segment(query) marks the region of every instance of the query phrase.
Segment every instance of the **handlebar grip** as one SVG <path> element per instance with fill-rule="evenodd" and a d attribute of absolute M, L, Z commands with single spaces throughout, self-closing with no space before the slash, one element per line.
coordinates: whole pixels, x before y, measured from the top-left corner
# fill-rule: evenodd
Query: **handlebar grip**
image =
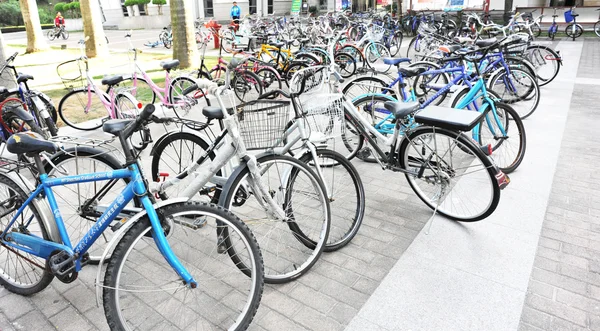
<path fill-rule="evenodd" d="M 146 105 L 140 114 L 137 121 L 138 122 L 142 123 L 148 121 L 151 117 L 155 110 L 155 106 L 153 104 L 149 104 L 147 105 Z"/>

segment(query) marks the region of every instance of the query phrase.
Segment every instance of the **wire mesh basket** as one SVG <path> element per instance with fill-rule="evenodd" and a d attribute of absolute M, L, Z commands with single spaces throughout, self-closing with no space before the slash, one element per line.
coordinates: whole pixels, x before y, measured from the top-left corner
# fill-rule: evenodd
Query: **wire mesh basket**
<path fill-rule="evenodd" d="M 381 41 L 385 33 L 385 29 L 379 25 L 373 24 L 370 29 L 369 31 L 370 35 L 370 39 L 374 42 L 378 42 Z"/>
<path fill-rule="evenodd" d="M 61 80 L 63 84 L 66 88 L 73 88 L 82 87 L 86 86 L 86 79 L 83 73 L 84 71 L 82 62 L 79 58 L 74 60 L 70 60 L 59 64 L 56 69 L 57 73 Z"/>
<path fill-rule="evenodd" d="M 337 93 L 327 93 L 312 96 L 301 103 L 301 107 L 305 115 L 304 119 L 307 125 L 310 130 L 310 134 L 309 138 L 313 141 L 319 141 L 326 140 L 340 136 L 345 131 L 345 121 L 343 103 L 343 94 Z"/>
<path fill-rule="evenodd" d="M 521 55 L 525 53 L 529 44 L 529 36 L 525 33 L 517 33 L 507 37 L 502 43 L 501 45 L 503 52 L 512 55 Z"/>
<path fill-rule="evenodd" d="M 289 84 L 291 93 L 300 94 L 320 93 L 329 92 L 327 83 L 329 78 L 329 68 L 326 66 L 314 66 L 306 68 L 297 71 L 292 77 Z"/>
<path fill-rule="evenodd" d="M 429 24 L 423 21 L 419 23 L 418 26 L 417 30 L 418 34 L 423 35 L 432 33 L 432 29 Z"/>
<path fill-rule="evenodd" d="M 236 106 L 236 117 L 241 138 L 247 150 L 253 150 L 268 149 L 270 148 L 282 146 L 282 137 L 286 130 L 290 117 L 290 101 L 276 100 L 256 100 Z"/>

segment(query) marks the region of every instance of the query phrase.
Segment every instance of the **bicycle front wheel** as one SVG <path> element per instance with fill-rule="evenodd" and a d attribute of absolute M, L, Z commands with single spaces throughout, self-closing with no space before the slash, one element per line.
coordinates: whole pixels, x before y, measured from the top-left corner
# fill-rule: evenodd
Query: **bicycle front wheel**
<path fill-rule="evenodd" d="M 594 32 L 599 38 L 600 36 L 600 21 L 599 21 L 594 24 Z"/>
<path fill-rule="evenodd" d="M 257 159 L 262 177 L 253 179 L 247 166 L 235 172 L 221 194 L 219 204 L 237 215 L 248 225 L 260 244 L 265 266 L 265 283 L 283 283 L 291 281 L 306 273 L 316 262 L 321 254 L 327 241 L 331 219 L 330 208 L 323 183 L 307 165 L 289 156 L 277 155 L 265 155 Z M 260 180 L 266 187 L 275 203 L 283 209 L 286 214 L 286 220 L 280 220 L 273 217 L 265 201 L 254 192 L 254 182 Z"/>
<path fill-rule="evenodd" d="M 169 227 L 164 230 L 171 248 L 177 258 L 197 282 L 197 287 L 193 288 L 183 283 L 181 278 L 169 264 L 154 242 L 153 228 L 148 218 L 142 219 L 128 230 L 115 249 L 104 278 L 103 302 L 108 324 L 111 330 L 213 330 L 217 329 L 246 330 L 257 311 L 263 291 L 263 264 L 258 244 L 246 225 L 231 213 L 217 206 L 203 203 L 191 202 L 166 206 L 157 210 L 161 223 Z M 216 250 L 218 244 L 216 234 L 219 230 L 228 230 L 226 253 Z M 244 273 L 239 269 L 239 265 L 244 265 Z"/>
<path fill-rule="evenodd" d="M 76 129 L 89 131 L 94 130 L 102 126 L 103 122 L 107 117 L 107 111 L 100 99 L 94 95 L 96 93 L 92 90 L 88 93 L 87 87 L 86 89 L 76 89 L 66 94 L 60 101 L 58 110 L 60 117 L 65 124 Z"/>
<path fill-rule="evenodd" d="M 49 30 L 46 35 L 49 40 L 52 41 L 56 38 L 56 34 L 55 34 L 54 30 Z"/>
<path fill-rule="evenodd" d="M 236 71 L 233 77 L 232 82 L 232 86 L 237 97 L 241 102 L 247 102 L 258 99 L 258 98 L 263 92 L 261 79 L 253 72 L 246 70 L 242 71 Z"/>
<path fill-rule="evenodd" d="M 489 89 L 494 91 L 501 98 L 502 102 L 509 104 L 516 110 L 520 118 L 524 119 L 532 115 L 537 108 L 540 98 L 540 89 L 534 77 L 530 75 L 527 71 L 511 67 L 509 71 L 502 70 L 489 79 Z"/>
<path fill-rule="evenodd" d="M 69 37 L 70 36 L 68 31 L 67 30 L 63 30 L 61 33 L 63 40 L 67 40 Z"/>
<path fill-rule="evenodd" d="M 479 221 L 492 214 L 498 204 L 500 196 L 500 190 L 496 181 L 492 162 L 470 138 L 460 133 L 434 127 L 422 126 L 408 133 L 402 141 L 399 150 L 399 158 L 401 167 L 408 171 L 405 175 L 411 187 L 420 199 L 432 209 L 437 209 L 438 213 L 453 220 L 465 222 Z"/>
<path fill-rule="evenodd" d="M 331 208 L 331 215 L 332 221 L 327 243 L 325 249 L 326 252 L 336 251 L 345 246 L 352 240 L 357 233 L 362 223 L 365 211 L 365 194 L 363 185 L 359 174 L 355 167 L 342 155 L 332 150 L 324 149 L 317 149 L 317 163 L 311 153 L 307 153 L 299 159 L 308 165 L 318 174 L 322 174 L 322 179 L 327 190 L 327 195 Z"/>

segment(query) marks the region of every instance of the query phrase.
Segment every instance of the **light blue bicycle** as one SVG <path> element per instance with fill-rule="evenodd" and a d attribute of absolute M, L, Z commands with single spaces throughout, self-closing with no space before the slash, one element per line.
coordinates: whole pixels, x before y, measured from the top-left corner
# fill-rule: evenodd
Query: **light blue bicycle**
<path fill-rule="evenodd" d="M 139 163 L 127 138 L 151 118 L 154 107 L 149 104 L 136 120 L 111 120 L 104 123 L 103 131 L 119 137 L 127 161 L 123 169 L 50 178 L 45 171 L 40 156 L 41 152 L 54 153 L 59 149 L 55 143 L 43 140 L 33 133 L 18 133 L 7 140 L 7 148 L 11 153 L 27 155 L 34 158 L 39 184 L 30 194 L 18 171 L 34 165 L 20 165 L 8 172 L 0 174 L 0 220 L 3 230 L 0 236 L 0 284 L 13 293 L 30 295 L 45 289 L 55 277 L 65 283 L 73 282 L 89 260 L 88 250 L 105 231 L 115 232 L 103 256 L 103 260 L 110 254 L 103 283 L 97 278 L 97 295 L 101 292 L 108 325 L 113 330 L 181 329 L 215 329 L 246 330 L 258 308 L 263 287 L 263 265 L 257 242 L 246 226 L 230 212 L 214 205 L 169 200 L 156 204 L 147 189 L 147 183 L 139 169 Z M 92 206 L 96 211 L 103 210 L 100 216 L 89 220 L 94 226 L 75 244 L 71 243 L 69 232 L 59 210 L 53 187 L 69 185 L 77 186 L 91 182 L 103 187 L 98 194 L 106 194 L 116 183 L 125 181 L 126 185 L 111 203 L 105 206 Z M 229 246 L 225 249 L 228 254 L 217 253 L 217 231 L 227 234 Z M 137 209 L 127 206 L 132 201 L 143 208 Z M 78 200 L 78 190 L 74 189 L 72 199 Z M 49 205 L 50 215 L 44 213 L 46 201 Z M 218 293 L 231 293 L 223 299 Z M 81 209 L 80 216 L 89 211 Z"/>

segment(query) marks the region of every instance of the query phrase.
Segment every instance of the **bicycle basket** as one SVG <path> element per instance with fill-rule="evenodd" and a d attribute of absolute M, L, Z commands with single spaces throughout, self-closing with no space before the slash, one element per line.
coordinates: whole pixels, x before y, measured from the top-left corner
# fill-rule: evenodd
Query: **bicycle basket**
<path fill-rule="evenodd" d="M 324 92 L 325 83 L 329 77 L 328 66 L 314 66 L 306 68 L 297 71 L 292 77 L 289 84 L 290 88 L 290 92 L 297 94 L 322 93 Z"/>
<path fill-rule="evenodd" d="M 85 80 L 81 66 L 81 62 L 78 58 L 74 60 L 70 60 L 59 64 L 56 69 L 57 73 L 65 87 L 68 88 L 85 87 Z"/>
<path fill-rule="evenodd" d="M 241 138 L 248 150 L 266 149 L 282 145 L 282 137 L 285 131 L 290 118 L 290 102 L 277 100 L 256 100 L 236 106 L 236 116 Z"/>
<path fill-rule="evenodd" d="M 433 32 L 431 27 L 430 27 L 428 23 L 424 22 L 420 22 L 417 29 L 418 34 L 423 35 L 427 34 L 431 34 Z"/>
<path fill-rule="evenodd" d="M 370 30 L 370 40 L 374 41 L 372 42 L 377 42 L 381 41 L 385 33 L 385 29 L 379 25 L 373 24 Z"/>
<path fill-rule="evenodd" d="M 572 15 L 572 11 L 570 10 L 566 11 L 564 13 L 565 22 L 568 23 L 572 22 L 574 19 L 574 17 Z"/>
<path fill-rule="evenodd" d="M 527 49 L 529 42 L 529 36 L 525 33 L 517 33 L 507 37 L 501 44 L 503 52 L 510 55 L 521 55 L 525 53 Z"/>
<path fill-rule="evenodd" d="M 343 103 L 343 94 L 339 93 L 328 93 L 315 95 L 301 102 L 301 107 L 305 115 L 305 119 L 307 126 L 310 130 L 310 139 L 314 141 L 321 141 L 341 136 L 345 128 L 345 121 Z"/>

